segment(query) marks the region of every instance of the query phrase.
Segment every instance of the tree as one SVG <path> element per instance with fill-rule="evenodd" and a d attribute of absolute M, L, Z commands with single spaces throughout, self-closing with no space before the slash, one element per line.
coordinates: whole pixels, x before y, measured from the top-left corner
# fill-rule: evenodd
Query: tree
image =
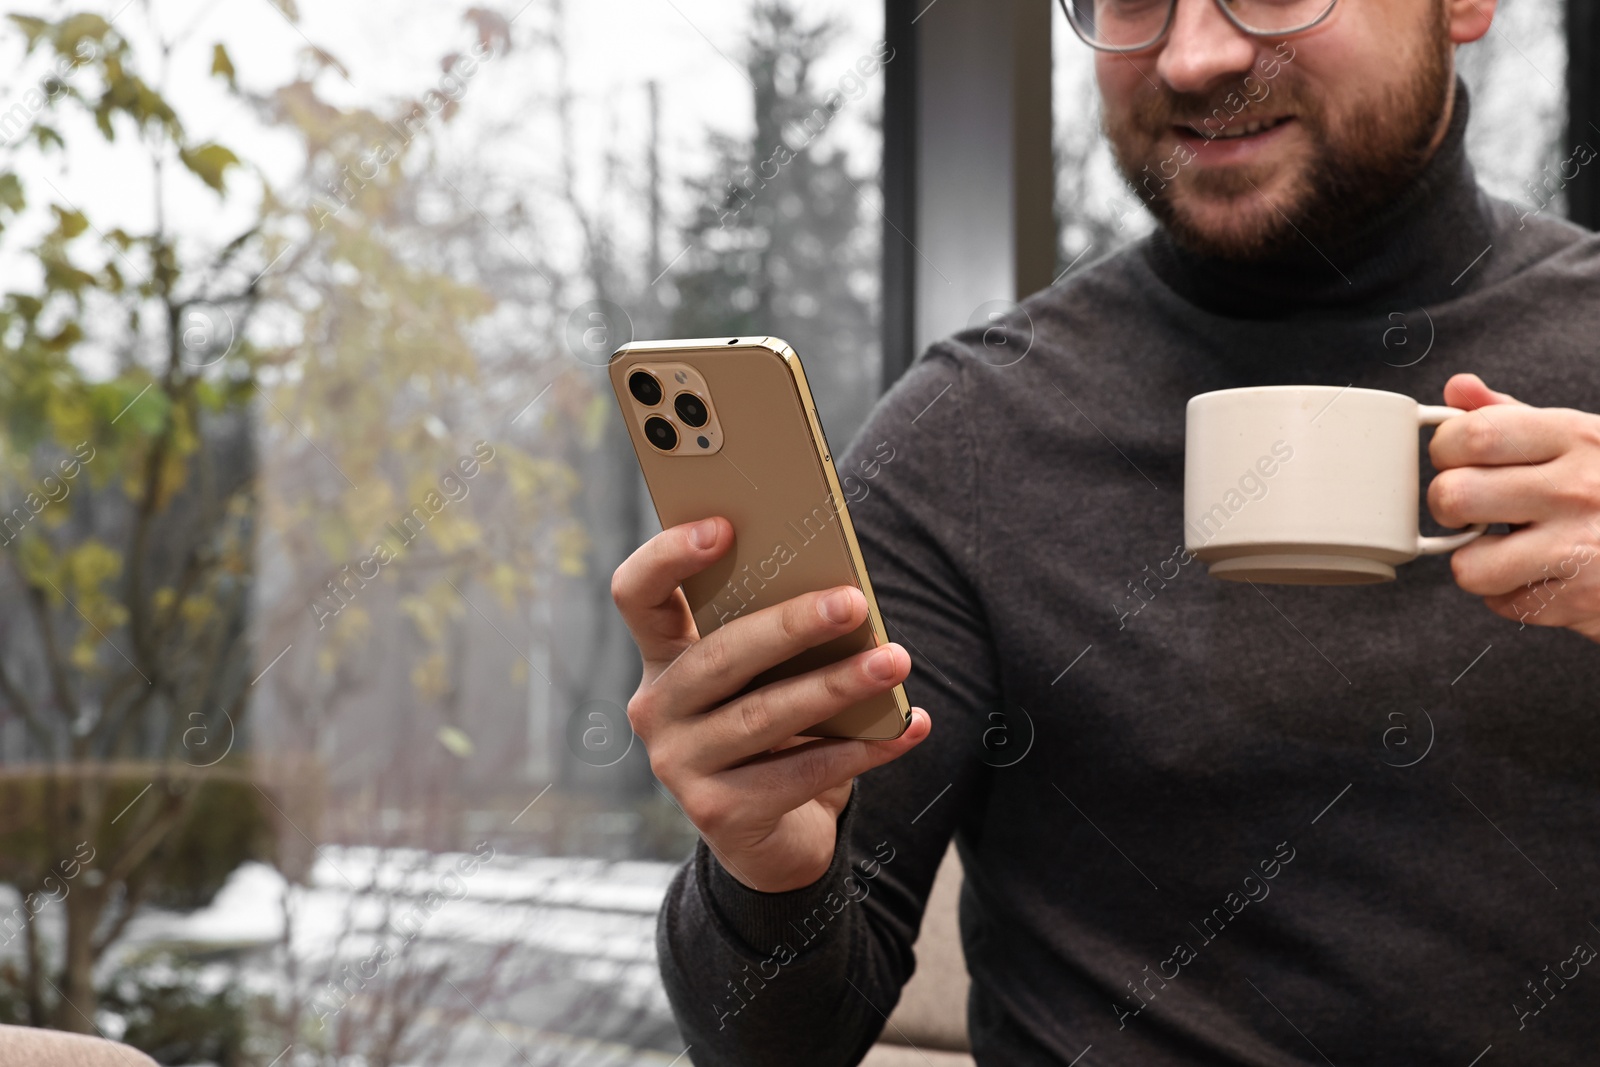
<path fill-rule="evenodd" d="M 521 449 L 505 428 L 522 399 L 502 394 L 486 409 L 476 330 L 495 303 L 482 286 L 431 255 L 439 247 L 483 238 L 457 225 L 473 208 L 430 219 L 432 183 L 413 166 L 430 132 L 451 120 L 475 72 L 510 44 L 505 18 L 472 8 L 473 41 L 443 57 L 435 85 L 394 109 L 333 106 L 317 86 L 343 69 L 326 50 L 308 48 L 301 76 L 270 93 L 246 92 L 221 44 L 210 50 L 210 72 L 265 123 L 298 136 L 306 154 L 301 184 L 280 190 L 259 179 L 253 222 L 214 249 L 171 227 L 167 204 L 200 192 L 235 203 L 248 165 L 226 146 L 193 142 L 160 88 L 174 42 L 141 56 L 99 15 L 12 19 L 53 68 L 19 118 L 0 116 L 11 147 L 0 180 L 0 215 L 17 235 L 42 214 L 50 225 L 27 249 L 40 281 L 0 302 L 0 380 L 3 561 L 0 596 L 27 609 L 0 622 L 0 708 L 27 731 L 25 745 L 5 758 L 35 763 L 5 777 L 14 798 L 0 831 L 32 847 L 8 851 L 3 877 L 25 893 L 26 965 L 19 977 L 27 1022 L 87 1032 L 95 1025 L 94 969 L 147 898 L 194 907 L 222 882 L 208 859 L 265 855 L 249 822 L 197 816 L 202 798 L 227 785 L 292 843 L 320 830 L 314 789 L 278 787 L 246 749 L 274 730 L 296 784 L 327 742 L 342 695 L 372 679 L 400 693 L 407 747 L 390 748 L 387 781 L 412 804 L 445 809 L 474 750 L 462 697 L 477 637 L 530 593 L 537 531 L 556 525 L 577 484 L 566 466 Z M 94 138 L 144 159 L 154 179 L 153 225 L 140 233 L 96 224 L 53 186 L 41 206 L 29 174 Z M 199 851 L 200 874 L 175 887 L 174 858 L 194 858 L 193 840 L 214 825 L 246 828 Z M 392 636 L 389 664 L 375 664 L 365 642 L 375 627 Z M 264 676 L 277 699 L 271 723 L 251 721 Z M 60 913 L 59 952 L 44 933 Z M 272 574 L 270 591 L 256 586 L 258 566 Z M 303 875 L 309 856 L 285 866 Z"/>
<path fill-rule="evenodd" d="M 241 721 L 248 679 L 244 616 L 253 575 L 250 547 L 255 514 L 247 410 L 254 375 L 254 349 L 229 331 L 260 299 L 253 289 L 218 290 L 258 238 L 250 227 L 190 264 L 183 263 L 164 208 L 175 187 L 223 195 L 238 158 L 221 144 L 193 142 L 158 87 L 142 76 L 126 41 L 99 15 L 75 13 L 54 21 L 13 15 L 30 52 L 47 56 L 51 70 L 7 117 L 14 131 L 0 180 L 0 204 L 12 223 L 51 219 L 41 238 L 21 249 L 36 266 L 36 283 L 0 297 L 0 382 L 3 557 L 0 598 L 17 608 L 0 631 L 0 701 L 26 727 L 26 754 L 47 764 L 46 773 L 15 781 L 10 830 L 42 828 L 37 847 L 11 856 L 4 876 L 23 892 L 26 959 L 22 980 L 30 1022 L 87 1032 L 95 1026 L 94 966 L 152 890 L 162 851 L 193 819 L 207 730 L 226 716 Z M 48 180 L 43 195 L 20 178 L 19 156 L 50 157 L 65 151 L 67 136 L 138 139 L 154 178 L 153 225 L 142 231 L 97 227 Z M 39 915 L 52 905 L 62 913 L 63 945 L 47 953 Z M 49 212 L 27 211 L 37 195 Z"/>
<path fill-rule="evenodd" d="M 677 336 L 777 335 L 790 342 L 802 356 L 821 411 L 842 446 L 864 420 L 876 391 L 877 369 L 874 305 L 877 268 L 876 227 L 864 227 L 862 197 L 874 193 L 870 177 L 852 174 L 845 150 L 825 147 L 829 128 L 854 100 L 834 84 L 818 87 L 815 66 L 840 29 L 831 21 L 808 22 L 791 0 L 763 0 L 753 5 L 745 68 L 753 88 L 754 133 L 748 140 L 719 134 L 710 137 L 713 166 L 692 184 L 700 205 L 685 232 L 691 249 L 675 278 L 679 301 L 671 323 Z M 881 48 L 871 58 L 893 61 Z"/>

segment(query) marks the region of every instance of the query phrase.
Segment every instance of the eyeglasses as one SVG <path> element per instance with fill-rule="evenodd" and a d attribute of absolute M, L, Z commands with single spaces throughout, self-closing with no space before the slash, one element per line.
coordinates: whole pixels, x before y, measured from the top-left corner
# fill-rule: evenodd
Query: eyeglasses
<path fill-rule="evenodd" d="M 1071 26 L 1081 39 L 1095 49 L 1115 53 L 1137 52 L 1153 47 L 1165 37 L 1173 23 L 1177 0 L 1059 0 Z M 1254 36 L 1271 37 L 1287 36 L 1308 30 L 1322 22 L 1331 14 L 1338 0 L 1215 0 L 1217 6 L 1228 20 L 1241 31 Z"/>

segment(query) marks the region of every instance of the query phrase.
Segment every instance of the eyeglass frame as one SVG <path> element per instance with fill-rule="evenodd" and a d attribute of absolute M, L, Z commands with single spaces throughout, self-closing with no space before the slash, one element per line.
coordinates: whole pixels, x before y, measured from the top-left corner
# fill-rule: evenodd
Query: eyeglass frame
<path fill-rule="evenodd" d="M 1164 40 L 1170 32 L 1175 19 L 1178 0 L 1169 0 L 1167 17 L 1160 31 L 1147 42 L 1132 46 L 1116 46 L 1100 44 L 1090 40 L 1079 27 L 1068 5 L 1069 0 L 1057 0 L 1076 36 L 1092 49 L 1112 54 L 1130 54 L 1151 49 Z M 1216 6 L 1230 23 L 1241 32 L 1256 38 L 1276 38 L 1293 36 L 1311 30 L 1329 18 L 1340 0 L 1330 0 L 1326 9 L 1314 20 L 1302 26 L 1290 30 L 1274 31 L 1257 30 L 1242 22 L 1228 7 L 1227 0 L 1214 0 Z"/>

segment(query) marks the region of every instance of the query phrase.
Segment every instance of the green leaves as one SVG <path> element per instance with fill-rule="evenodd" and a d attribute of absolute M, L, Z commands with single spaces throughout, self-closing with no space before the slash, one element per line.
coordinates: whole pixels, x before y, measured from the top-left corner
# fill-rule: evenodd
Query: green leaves
<path fill-rule="evenodd" d="M 0 173 L 0 205 L 14 213 L 22 211 L 26 205 L 26 200 L 23 188 L 17 174 L 10 172 Z"/>
<path fill-rule="evenodd" d="M 174 110 L 161 95 L 136 74 L 129 73 L 125 65 L 114 57 L 109 57 L 104 65 L 105 90 L 94 109 L 96 124 L 108 141 L 115 140 L 115 130 L 111 120 L 119 112 L 131 118 L 141 130 L 163 129 L 174 141 L 182 141 L 182 126 Z"/>
<path fill-rule="evenodd" d="M 83 289 L 94 286 L 96 279 L 93 275 L 77 267 L 69 261 L 63 253 L 47 251 L 40 253 L 40 262 L 44 269 L 46 286 L 50 289 L 65 292 L 77 297 Z"/>
<path fill-rule="evenodd" d="M 219 42 L 213 46 L 213 58 L 210 73 L 214 76 L 224 77 L 230 87 L 237 90 L 236 73 L 231 60 L 224 46 Z"/>
<path fill-rule="evenodd" d="M 64 209 L 58 205 L 52 205 L 52 209 L 58 220 L 57 229 L 64 238 L 69 239 L 74 238 L 81 234 L 88 226 L 87 218 L 81 213 L 75 210 Z"/>
<path fill-rule="evenodd" d="M 22 184 L 16 174 L 8 171 L 0 174 L 0 207 L 13 214 L 18 214 L 26 207 L 26 199 Z M 5 226 L 4 222 L 0 222 L 0 233 L 4 230 Z"/>
<path fill-rule="evenodd" d="M 26 39 L 26 49 L 30 52 L 36 47 L 40 40 L 51 30 L 52 26 L 48 21 L 37 17 L 14 14 L 6 16 L 21 29 Z"/>
<path fill-rule="evenodd" d="M 95 422 L 107 426 L 114 424 L 125 433 L 132 433 L 138 436 L 153 436 L 163 428 L 170 412 L 171 400 L 164 390 L 153 388 L 154 382 L 145 381 L 140 377 L 129 376 L 95 384 L 89 387 L 89 399 Z"/>
<path fill-rule="evenodd" d="M 85 39 L 98 43 L 104 42 L 110 32 L 110 25 L 101 15 L 89 13 L 79 13 L 62 20 L 54 29 L 54 43 L 59 53 L 83 56 L 89 51 L 82 46 Z"/>
<path fill-rule="evenodd" d="M 64 148 L 66 143 L 54 127 L 41 123 L 36 122 L 32 131 L 33 137 L 40 148 Z"/>
<path fill-rule="evenodd" d="M 196 147 L 180 149 L 179 156 L 182 164 L 218 193 L 225 192 L 224 179 L 226 168 L 239 165 L 239 159 L 231 150 L 212 141 Z"/>

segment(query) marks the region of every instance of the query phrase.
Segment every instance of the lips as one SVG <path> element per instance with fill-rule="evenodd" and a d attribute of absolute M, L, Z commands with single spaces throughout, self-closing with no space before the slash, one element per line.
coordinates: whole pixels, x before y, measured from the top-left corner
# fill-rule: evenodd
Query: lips
<path fill-rule="evenodd" d="M 1175 128 L 1181 135 L 1199 138 L 1209 141 L 1234 140 L 1257 135 L 1271 130 L 1292 120 L 1293 116 L 1278 116 L 1263 118 L 1254 118 L 1248 121 L 1234 120 L 1217 130 L 1213 120 L 1213 129 L 1207 129 L 1203 123 L 1197 124 L 1180 123 Z"/>

